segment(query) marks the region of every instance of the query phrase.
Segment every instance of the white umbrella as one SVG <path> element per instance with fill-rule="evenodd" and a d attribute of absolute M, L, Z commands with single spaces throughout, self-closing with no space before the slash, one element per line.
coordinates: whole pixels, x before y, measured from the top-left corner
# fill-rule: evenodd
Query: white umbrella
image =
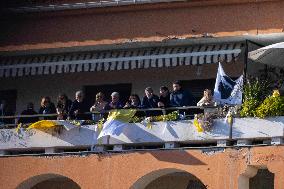
<path fill-rule="evenodd" d="M 280 42 L 282 43 L 278 43 L 274 44 L 258 49 L 254 51 L 249 52 L 248 57 L 249 58 L 254 61 L 257 62 L 273 66 L 282 67 L 284 67 L 284 42 Z"/>

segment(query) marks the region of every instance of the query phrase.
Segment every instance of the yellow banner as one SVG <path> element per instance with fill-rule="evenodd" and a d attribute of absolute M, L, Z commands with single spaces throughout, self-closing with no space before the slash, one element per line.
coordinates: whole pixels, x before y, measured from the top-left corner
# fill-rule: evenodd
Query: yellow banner
<path fill-rule="evenodd" d="M 136 109 L 121 109 L 117 110 L 114 110 L 110 111 L 108 116 L 107 120 L 118 120 L 124 122 L 129 123 L 131 119 L 135 114 L 136 113 Z"/>
<path fill-rule="evenodd" d="M 30 125 L 27 129 L 27 130 L 32 129 L 47 129 L 55 127 L 59 125 L 56 121 L 46 120 L 42 120 L 37 122 L 36 122 Z"/>

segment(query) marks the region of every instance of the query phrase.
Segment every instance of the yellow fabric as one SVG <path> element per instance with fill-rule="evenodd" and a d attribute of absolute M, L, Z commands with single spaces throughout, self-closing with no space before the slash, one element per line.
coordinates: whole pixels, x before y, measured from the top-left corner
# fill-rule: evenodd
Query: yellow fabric
<path fill-rule="evenodd" d="M 22 123 L 18 124 L 18 125 L 16 129 L 16 133 L 19 133 L 21 126 L 22 128 Z"/>
<path fill-rule="evenodd" d="M 103 128 L 104 118 L 103 118 L 99 120 L 97 124 L 98 132 L 101 132 L 102 128 Z"/>
<path fill-rule="evenodd" d="M 48 120 L 43 120 L 36 122 L 30 125 L 27 129 L 27 130 L 32 129 L 47 129 L 55 127 L 59 124 L 58 123 L 54 121 Z"/>
<path fill-rule="evenodd" d="M 233 116 L 231 112 L 232 111 L 229 111 L 226 116 L 225 120 L 230 126 L 233 122 Z"/>
<path fill-rule="evenodd" d="M 152 129 L 152 124 L 149 122 L 147 122 L 146 125 L 148 129 Z"/>
<path fill-rule="evenodd" d="M 273 95 L 271 96 L 275 97 L 279 97 L 280 95 L 280 94 L 279 90 L 273 90 Z"/>
<path fill-rule="evenodd" d="M 124 122 L 129 123 L 132 117 L 135 115 L 136 111 L 135 109 L 122 109 L 118 110 L 114 110 L 110 111 L 108 116 L 107 120 L 118 120 Z"/>
<path fill-rule="evenodd" d="M 99 120 L 97 124 L 97 134 L 99 135 L 101 132 L 103 128 L 104 118 L 103 118 Z M 102 138 L 98 138 L 100 139 L 97 139 L 97 144 L 101 145 L 103 142 Z"/>
<path fill-rule="evenodd" d="M 194 118 L 193 123 L 196 128 L 198 132 L 203 132 L 204 131 L 201 125 L 198 121 L 197 118 Z"/>
<path fill-rule="evenodd" d="M 232 115 L 229 115 L 227 118 L 227 123 L 228 121 L 229 125 L 231 125 L 233 121 L 233 119 Z"/>

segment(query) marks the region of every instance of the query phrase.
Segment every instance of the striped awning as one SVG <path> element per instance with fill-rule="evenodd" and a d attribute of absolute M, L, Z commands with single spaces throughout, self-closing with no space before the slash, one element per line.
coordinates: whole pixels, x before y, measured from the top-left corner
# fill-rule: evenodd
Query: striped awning
<path fill-rule="evenodd" d="M 60 74 L 63 73 L 86 72 L 99 71 L 107 71 L 120 70 L 135 69 L 158 68 L 185 65 L 197 65 L 221 62 L 230 62 L 235 59 L 240 55 L 242 47 L 242 43 L 231 43 L 229 44 L 220 44 L 200 45 L 176 47 L 161 47 L 138 49 L 119 50 L 95 52 L 74 53 L 70 54 L 45 55 L 17 57 L 2 57 L 0 60 L 0 77 L 11 77 L 35 75 Z"/>

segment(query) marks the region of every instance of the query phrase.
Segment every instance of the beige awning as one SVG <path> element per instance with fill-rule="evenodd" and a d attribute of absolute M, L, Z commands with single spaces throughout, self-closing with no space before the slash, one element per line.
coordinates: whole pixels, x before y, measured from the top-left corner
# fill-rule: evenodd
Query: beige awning
<path fill-rule="evenodd" d="M 280 67 L 284 67 L 284 42 L 280 42 L 282 43 L 278 43 L 274 44 L 258 49 L 254 51 L 249 52 L 249 53 L 248 57 L 254 61 L 268 65 Z"/>

